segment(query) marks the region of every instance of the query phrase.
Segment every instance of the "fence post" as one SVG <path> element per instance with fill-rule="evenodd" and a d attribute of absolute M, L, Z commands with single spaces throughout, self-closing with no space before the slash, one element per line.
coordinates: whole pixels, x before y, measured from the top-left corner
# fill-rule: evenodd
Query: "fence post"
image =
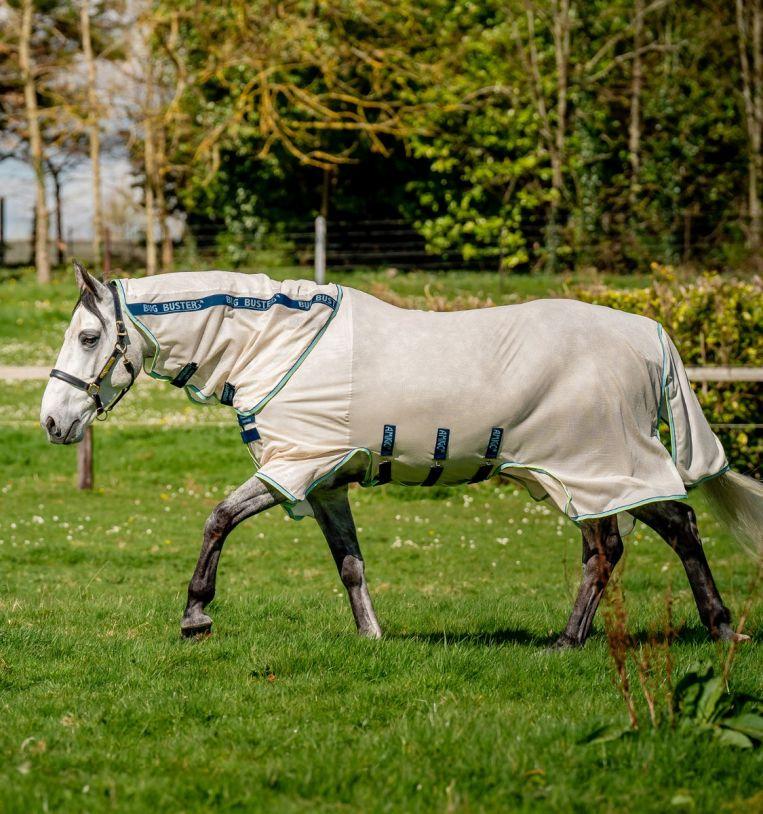
<path fill-rule="evenodd" d="M 78 446 L 77 450 L 78 472 L 78 480 L 77 485 L 79 490 L 92 490 L 94 481 L 93 474 L 93 430 L 92 425 L 86 428 L 83 439 Z"/>
<path fill-rule="evenodd" d="M 314 259 L 315 265 L 315 280 L 317 284 L 322 285 L 326 283 L 326 218 L 322 215 L 318 215 L 315 220 L 315 255 Z"/>
<path fill-rule="evenodd" d="M 77 454 L 78 474 L 78 490 L 92 490 L 94 483 L 94 472 L 93 451 L 94 445 L 92 424 L 86 428 L 82 442 L 78 446 Z M 110 231 L 107 226 L 104 230 L 103 277 L 103 282 L 108 282 L 111 270 L 111 252 Z"/>

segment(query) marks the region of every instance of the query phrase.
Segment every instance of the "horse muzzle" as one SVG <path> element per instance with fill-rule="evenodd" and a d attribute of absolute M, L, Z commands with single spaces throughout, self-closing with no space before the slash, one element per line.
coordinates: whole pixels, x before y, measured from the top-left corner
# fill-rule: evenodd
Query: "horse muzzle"
<path fill-rule="evenodd" d="M 75 419 L 66 427 L 56 422 L 53 417 L 49 415 L 41 424 L 47 434 L 49 442 L 56 444 L 62 444 L 66 445 L 80 442 L 85 434 L 86 423 L 79 419 Z"/>

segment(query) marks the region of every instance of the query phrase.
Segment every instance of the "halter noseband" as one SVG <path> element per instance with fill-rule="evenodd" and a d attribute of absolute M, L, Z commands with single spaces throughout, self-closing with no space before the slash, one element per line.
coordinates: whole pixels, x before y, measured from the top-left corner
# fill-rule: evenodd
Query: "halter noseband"
<path fill-rule="evenodd" d="M 59 379 L 76 388 L 84 391 L 94 401 L 96 408 L 96 418 L 104 420 L 133 384 L 136 377 L 134 367 L 127 357 L 126 352 L 130 342 L 122 316 L 122 311 L 115 283 L 109 282 L 108 287 L 112 294 L 114 302 L 117 336 L 115 345 L 110 355 L 97 375 L 90 383 L 63 371 L 55 368 L 50 371 L 50 377 Z M 131 378 L 130 382 L 105 408 L 100 397 L 101 384 L 121 358 Z"/>

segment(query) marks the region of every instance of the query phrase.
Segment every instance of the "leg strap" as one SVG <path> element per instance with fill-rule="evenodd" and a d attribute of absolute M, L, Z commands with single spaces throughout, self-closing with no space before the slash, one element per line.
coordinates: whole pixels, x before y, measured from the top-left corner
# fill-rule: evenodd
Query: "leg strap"
<path fill-rule="evenodd" d="M 433 486 L 439 479 L 443 471 L 443 467 L 438 464 L 430 468 L 429 472 L 426 478 L 421 485 L 424 486 Z"/>
<path fill-rule="evenodd" d="M 396 425 L 384 424 L 382 440 L 380 450 L 380 455 L 387 460 L 384 460 L 380 463 L 376 480 L 376 485 L 382 485 L 391 482 L 391 458 L 393 454 L 396 434 Z"/>
<path fill-rule="evenodd" d="M 191 362 L 184 366 L 170 383 L 179 388 L 183 388 L 198 369 L 198 364 Z"/>

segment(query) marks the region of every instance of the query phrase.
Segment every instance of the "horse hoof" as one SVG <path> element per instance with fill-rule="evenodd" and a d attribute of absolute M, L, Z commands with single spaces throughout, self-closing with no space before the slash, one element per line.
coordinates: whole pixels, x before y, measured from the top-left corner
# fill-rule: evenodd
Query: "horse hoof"
<path fill-rule="evenodd" d="M 555 642 L 547 647 L 547 652 L 557 652 L 574 648 L 582 647 L 583 644 L 565 634 L 561 634 Z"/>
<path fill-rule="evenodd" d="M 739 643 L 749 641 L 751 640 L 751 636 L 734 631 L 728 624 L 721 624 L 718 629 L 717 633 L 715 637 L 717 640 L 735 642 Z"/>
<path fill-rule="evenodd" d="M 358 630 L 358 634 L 360 637 L 374 640 L 378 640 L 382 638 L 382 631 L 377 626 L 376 628 L 360 629 Z"/>
<path fill-rule="evenodd" d="M 210 617 L 203 614 L 198 617 L 189 620 L 184 619 L 181 623 L 181 636 L 184 638 L 190 638 L 205 637 L 211 635 L 212 629 L 212 621 Z"/>

